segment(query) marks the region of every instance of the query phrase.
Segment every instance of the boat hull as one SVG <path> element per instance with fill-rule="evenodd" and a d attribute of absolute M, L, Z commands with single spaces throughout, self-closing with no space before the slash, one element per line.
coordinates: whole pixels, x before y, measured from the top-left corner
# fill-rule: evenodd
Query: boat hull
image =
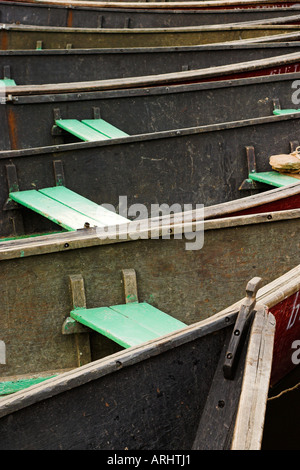
<path fill-rule="evenodd" d="M 267 19 L 290 16 L 299 12 L 299 7 L 268 8 L 228 10 L 221 10 L 215 11 L 207 6 L 207 10 L 188 9 L 166 9 L 134 8 L 133 4 L 129 9 L 121 5 L 113 7 L 96 7 L 92 4 L 86 7 L 74 5 L 70 6 L 61 4 L 39 4 L 28 2 L 2 2 L 0 3 L 1 21 L 6 24 L 16 23 L 20 24 L 75 27 L 108 28 L 118 28 L 129 27 L 133 28 L 164 27 L 196 26 L 208 24 L 218 24 Z"/>
<path fill-rule="evenodd" d="M 6 71 L 6 75 L 15 80 L 17 85 L 30 85 L 98 80 L 126 77 L 162 74 L 185 70 L 193 70 L 241 62 L 247 60 L 256 60 L 300 51 L 300 41 L 287 41 L 275 43 L 235 45 L 214 45 L 182 47 L 110 49 L 81 49 L 0 51 L 0 68 Z"/>
<path fill-rule="evenodd" d="M 202 127 L 147 134 L 100 142 L 72 144 L 0 153 L 3 183 L 1 183 L 1 196 L 2 218 L 1 237 L 57 231 L 59 227 L 42 216 L 26 209 L 10 205 L 8 200 L 10 184 L 18 184 L 20 190 L 47 188 L 56 185 L 58 174 L 56 170 L 58 163 L 64 179 L 61 184 L 98 204 L 109 204 L 121 215 L 131 219 L 138 215 L 138 210 L 143 209 L 142 218 L 153 217 L 156 207 L 165 204 L 177 212 L 194 208 L 199 204 L 210 206 L 250 195 L 253 187 L 243 190 L 239 189 L 249 174 L 246 147 L 253 146 L 258 171 L 269 171 L 269 156 L 278 153 L 288 153 L 293 145 L 297 142 L 299 114 L 290 115 L 266 117 Z M 8 170 L 15 170 L 18 181 L 7 181 Z M 271 189 L 269 185 L 262 185 L 259 190 Z M 298 202 L 292 201 L 292 207 Z"/>
<path fill-rule="evenodd" d="M 287 25 L 275 24 L 271 25 L 253 24 L 248 26 L 246 21 L 243 26 L 229 24 L 225 25 L 180 28 L 128 29 L 67 28 L 20 25 L 1 25 L 0 32 L 1 50 L 18 50 L 42 48 L 47 49 L 64 49 L 70 47 L 77 49 L 84 48 L 104 48 L 151 47 L 184 46 L 219 43 L 248 39 L 267 37 L 289 33 L 299 33 L 299 25 Z"/>
<path fill-rule="evenodd" d="M 268 388 L 274 333 L 274 317 L 265 314 L 262 308 L 258 308 L 249 339 L 243 346 L 234 380 L 225 379 L 222 370 L 228 338 L 232 331 L 235 315 L 210 321 L 131 349 L 46 382 L 22 392 L 8 399 L 2 399 L 0 406 L 0 449 L 41 449 L 156 450 L 190 450 L 197 435 L 197 449 L 259 449 L 261 440 Z M 252 418 L 253 430 L 244 427 L 245 416 Z M 208 415 L 215 418 L 213 426 L 204 418 Z M 254 382 L 251 371 L 256 366 L 256 378 Z M 202 427 L 205 419 L 205 432 L 202 438 Z M 258 399 L 260 408 L 253 406 Z M 210 387 L 215 391 L 212 395 Z"/>
<path fill-rule="evenodd" d="M 121 271 L 128 268 L 135 269 L 137 276 L 139 301 L 145 301 L 176 318 L 186 324 L 192 324 L 215 314 L 232 305 L 228 311 L 239 310 L 238 304 L 243 295 L 245 282 L 251 277 L 261 276 L 266 289 L 256 299 L 270 309 L 299 290 L 299 273 L 288 274 L 283 280 L 283 287 L 288 280 L 292 287 L 285 293 L 280 280 L 268 287 L 268 283 L 276 280 L 295 267 L 299 258 L 299 210 L 209 220 L 204 223 L 204 235 L 200 230 L 202 222 L 198 221 L 198 233 L 182 233 L 171 239 L 170 230 L 166 226 L 165 237 L 146 239 L 144 232 L 128 232 L 127 239 L 100 234 L 92 230 L 13 241 L 1 244 L 1 277 L 2 295 L 5 301 L 1 318 L 1 340 L 7 344 L 7 363 L 1 367 L 3 377 L 49 374 L 62 369 L 69 369 L 85 363 L 86 333 L 80 334 L 80 343 L 76 343 L 76 335 L 62 335 L 62 325 L 72 309 L 72 301 L 69 289 L 70 276 L 80 274 L 84 281 L 88 308 L 123 304 L 124 298 Z M 285 349 L 290 337 L 290 330 L 287 338 L 282 327 L 275 341 L 274 357 L 279 358 L 274 367 L 274 377 L 276 381 L 293 366 L 289 347 Z M 93 331 L 89 337 L 90 357 L 95 360 L 120 350 L 119 345 Z M 299 321 L 292 324 L 293 336 L 299 336 Z M 285 316 L 287 322 L 293 313 L 286 310 Z M 18 339 L 22 333 L 22 348 Z"/>

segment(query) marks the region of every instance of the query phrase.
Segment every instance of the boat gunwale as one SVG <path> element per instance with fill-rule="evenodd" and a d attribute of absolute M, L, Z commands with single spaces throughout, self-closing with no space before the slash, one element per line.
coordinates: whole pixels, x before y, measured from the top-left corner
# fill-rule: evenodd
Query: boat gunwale
<path fill-rule="evenodd" d="M 170 232 L 172 236 L 200 231 L 222 229 L 265 223 L 273 223 L 300 218 L 300 209 L 291 209 L 287 210 L 272 212 L 270 211 L 263 213 L 221 218 L 208 220 L 199 220 L 185 222 L 177 219 L 173 222 L 157 224 L 157 219 L 154 219 L 154 225 L 151 226 L 151 219 L 147 219 L 130 222 L 110 228 L 109 237 L 104 229 L 103 233 L 96 228 L 82 229 L 72 232 L 65 232 L 18 239 L 0 242 L 0 261 L 9 259 L 24 258 L 28 256 L 41 255 L 97 246 L 119 243 L 129 242 L 138 240 L 144 242 L 152 238 L 159 238 L 168 236 L 172 240 Z M 135 224 L 139 224 L 137 229 Z"/>

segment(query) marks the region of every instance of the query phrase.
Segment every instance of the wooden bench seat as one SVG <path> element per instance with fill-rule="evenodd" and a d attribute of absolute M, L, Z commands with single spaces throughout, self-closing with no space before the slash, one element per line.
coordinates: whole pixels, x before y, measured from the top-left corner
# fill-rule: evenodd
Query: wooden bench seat
<path fill-rule="evenodd" d="M 9 197 L 16 202 L 36 212 L 45 217 L 69 231 L 77 230 L 85 227 L 88 222 L 90 227 L 98 226 L 96 227 L 124 224 L 129 220 L 87 199 L 63 186 L 57 186 L 38 190 L 17 191 L 9 193 Z"/>
<path fill-rule="evenodd" d="M 275 109 L 274 111 L 273 109 L 273 114 L 276 115 L 282 115 L 295 113 L 300 112 L 300 109 Z"/>
<path fill-rule="evenodd" d="M 102 119 L 96 119 L 84 120 L 80 121 L 75 119 L 59 119 L 54 122 L 59 127 L 75 136 L 84 141 L 99 141 L 123 137 L 127 137 L 129 135 L 124 132 L 111 124 L 107 122 Z"/>
<path fill-rule="evenodd" d="M 277 187 L 287 186 L 288 185 L 293 184 L 297 181 L 294 180 L 297 179 L 297 175 L 291 176 L 274 171 L 271 171 L 267 172 L 249 173 L 249 179 L 262 183 L 268 184 Z"/>
<path fill-rule="evenodd" d="M 134 302 L 115 306 L 94 308 L 87 309 L 85 308 L 77 308 L 71 311 L 70 315 L 73 319 L 113 340 L 120 345 L 126 348 L 137 345 L 152 339 L 157 338 L 166 334 L 180 329 L 186 326 L 185 324 L 149 304 L 145 303 Z"/>
<path fill-rule="evenodd" d="M 14 80 L 13 79 L 5 78 L 4 79 L 0 79 L 0 87 L 5 87 L 16 86 L 16 84 Z"/>

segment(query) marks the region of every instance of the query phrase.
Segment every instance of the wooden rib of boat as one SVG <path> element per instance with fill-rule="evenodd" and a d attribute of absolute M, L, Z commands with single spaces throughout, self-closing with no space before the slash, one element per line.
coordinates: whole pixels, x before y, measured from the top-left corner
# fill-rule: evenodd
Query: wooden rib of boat
<path fill-rule="evenodd" d="M 295 367 L 292 358 L 292 346 L 299 336 L 299 266 L 294 267 L 299 255 L 299 223 L 300 209 L 275 212 L 200 220 L 199 213 L 195 222 L 185 223 L 178 221 L 180 214 L 167 223 L 164 218 L 160 225 L 151 226 L 147 220 L 136 225 L 129 225 L 107 234 L 95 229 L 9 241 L 0 244 L 1 273 L 0 277 L 4 302 L 1 320 L 1 343 L 6 345 L 6 358 L 1 366 L 2 381 L 10 382 L 32 378 L 47 378 L 65 370 L 80 366 L 111 354 L 123 348 L 119 343 L 95 331 L 66 328 L 74 306 L 86 305 L 87 309 L 123 305 L 127 300 L 126 279 L 121 277 L 127 269 L 134 270 L 137 277 L 135 300 L 147 303 L 186 325 L 191 325 L 225 309 L 223 317 L 238 310 L 247 280 L 251 277 L 264 275 L 264 286 L 258 291 L 257 300 L 273 312 L 277 322 L 271 382 L 274 386 L 281 378 Z"/>
<path fill-rule="evenodd" d="M 83 6 L 63 4 L 57 4 L 34 2 L 0 1 L 1 22 L 7 24 L 27 24 L 43 26 L 114 28 L 140 28 L 196 26 L 211 24 L 220 24 L 258 20 L 267 20 L 280 17 L 290 16 L 297 13 L 300 9 L 298 5 L 282 7 L 251 9 L 247 8 L 216 10 L 207 8 L 206 10 L 200 9 L 163 9 L 137 8 L 135 3 L 126 8 L 121 4 L 112 8 L 109 4 L 104 7 L 95 7 L 93 3 Z"/>
<path fill-rule="evenodd" d="M 223 367 L 226 362 L 226 349 L 236 338 L 233 334 L 234 321 L 238 322 L 237 314 L 221 315 L 157 340 L 151 341 L 49 380 L 0 401 L 0 449 L 48 449 L 149 450 L 223 449 L 242 450 L 260 450 L 272 359 L 275 324 L 274 317 L 261 306 L 257 306 L 255 312 L 246 304 L 249 326 L 238 358 L 233 378 L 226 378 Z"/>
<path fill-rule="evenodd" d="M 6 105 L 0 107 L 1 128 L 5 130 L 0 137 L 0 148 L 5 150 L 44 146 L 69 142 L 78 142 L 78 138 L 57 128 L 57 120 L 66 119 L 84 120 L 93 118 L 98 115 L 131 136 L 173 129 L 189 128 L 217 123 L 271 116 L 275 106 L 287 109 L 295 108 L 298 97 L 297 83 L 300 54 L 294 53 L 266 59 L 197 70 L 152 76 L 134 77 L 96 81 L 36 85 L 8 86 L 3 89 L 6 99 Z M 249 101 L 250 92 L 255 98 Z"/>
<path fill-rule="evenodd" d="M 100 28 L 75 28 L 4 24 L 0 24 L 0 42 L 2 50 L 17 50 L 41 48 L 45 49 L 80 48 L 102 48 L 107 47 L 111 48 L 134 47 L 183 46 L 207 44 L 275 35 L 287 33 L 299 33 L 299 24 L 282 24 L 275 17 L 270 24 L 266 24 L 254 22 L 232 23 L 217 25 L 196 26 L 177 28 L 125 28 L 121 29 L 115 28 L 110 29 Z"/>
<path fill-rule="evenodd" d="M 250 43 L 244 44 L 242 40 L 234 45 L 229 44 L 182 47 L 107 49 L 80 49 L 44 50 L 0 51 L 0 70 L 2 70 L 2 78 L 9 78 L 14 80 L 17 85 L 56 84 L 66 82 L 82 82 L 134 76 L 143 76 L 160 74 L 213 67 L 235 63 L 269 58 L 300 51 L 300 42 L 295 40 L 290 42 Z"/>

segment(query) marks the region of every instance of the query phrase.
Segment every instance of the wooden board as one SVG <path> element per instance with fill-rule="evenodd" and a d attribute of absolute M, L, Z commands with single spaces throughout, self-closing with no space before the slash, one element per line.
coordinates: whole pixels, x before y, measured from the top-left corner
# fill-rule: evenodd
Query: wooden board
<path fill-rule="evenodd" d="M 257 275 L 263 278 L 264 285 L 274 280 L 296 265 L 299 254 L 299 241 L 297 237 L 299 209 L 297 213 L 273 213 L 229 219 L 214 220 L 205 222 L 204 244 L 202 250 L 186 251 L 186 239 L 159 240 L 155 239 L 101 240 L 93 231 L 57 235 L 3 244 L 0 252 L 1 266 L 0 283 L 4 300 L 1 326 L 2 338 L 7 344 L 7 364 L 1 367 L 3 376 L 10 376 L 18 373 L 20 369 L 26 373 L 75 367 L 77 363 L 76 347 L 74 335 L 63 335 L 61 329 L 72 308 L 72 300 L 69 290 L 69 275 L 81 274 L 85 283 L 87 308 L 124 304 L 124 293 L 121 270 L 133 267 L 137 274 L 139 301 L 148 303 L 186 324 L 191 324 L 214 314 L 241 299 L 244 294 L 245 280 Z M 96 333 L 91 335 L 92 361 L 118 350 L 117 346 Z M 299 273 L 295 273 L 292 289 L 285 291 L 279 281 L 276 288 L 266 289 L 272 301 L 279 303 L 296 292 Z M 278 364 L 284 364 L 284 370 L 293 365 L 289 354 L 285 354 L 285 342 L 280 334 L 273 353 L 277 354 Z M 297 321 L 285 339 L 290 341 L 299 334 Z M 291 310 L 287 309 L 280 328 L 281 333 L 286 330 Z M 17 339 L 22 331 L 22 348 Z M 285 278 L 284 285 L 292 284 Z M 41 347 L 46 344 L 47 350 Z M 267 305 L 271 307 L 269 298 Z"/>
<path fill-rule="evenodd" d="M 107 137 L 88 126 L 77 120 L 73 119 L 66 119 L 62 120 L 56 120 L 55 123 L 57 126 L 74 135 L 84 141 L 96 141 L 105 140 Z"/>
<path fill-rule="evenodd" d="M 107 226 L 107 225 L 127 222 L 128 220 L 86 199 L 62 186 L 56 186 L 58 187 L 46 188 L 38 191 L 34 190 L 11 192 L 9 197 L 14 201 L 36 212 L 69 231 L 81 229 L 87 226 Z"/>
<path fill-rule="evenodd" d="M 12 50 L 35 49 L 40 43 L 44 49 L 57 49 L 66 48 L 69 43 L 75 48 L 124 47 L 153 47 L 176 46 L 219 43 L 236 40 L 258 38 L 287 33 L 298 33 L 298 26 L 289 24 L 277 24 L 266 25 L 248 22 L 233 24 L 179 28 L 118 29 L 72 28 L 20 25 L 1 25 L 0 30 L 0 38 L 3 50 Z"/>
<path fill-rule="evenodd" d="M 131 303 L 122 305 L 107 307 L 102 307 L 91 309 L 75 309 L 71 311 L 70 316 L 77 321 L 105 336 L 111 339 L 125 348 L 140 344 L 147 341 L 184 327 L 185 324 L 175 319 L 147 303 Z"/>

